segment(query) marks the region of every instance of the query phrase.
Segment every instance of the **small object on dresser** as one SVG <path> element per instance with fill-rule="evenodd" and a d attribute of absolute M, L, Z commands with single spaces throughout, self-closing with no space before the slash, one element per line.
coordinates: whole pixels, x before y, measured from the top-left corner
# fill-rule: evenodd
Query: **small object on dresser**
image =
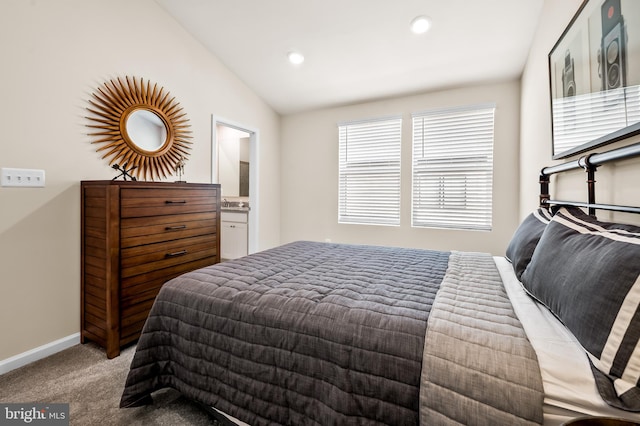
<path fill-rule="evenodd" d="M 112 167 L 113 169 L 122 172 L 111 180 L 115 181 L 120 177 L 122 177 L 124 181 L 127 181 L 127 177 L 128 178 L 133 181 L 134 181 L 138 180 L 130 174 L 128 173 L 133 170 L 138 166 L 134 166 L 128 169 L 127 168 L 127 163 L 125 163 L 122 167 L 117 164 L 113 164 Z"/>
<path fill-rule="evenodd" d="M 183 156 L 181 156 L 177 164 L 176 163 L 175 171 L 178 175 L 178 179 L 177 183 L 184 183 L 187 182 L 182 180 L 182 176 L 184 172 L 185 160 Z"/>

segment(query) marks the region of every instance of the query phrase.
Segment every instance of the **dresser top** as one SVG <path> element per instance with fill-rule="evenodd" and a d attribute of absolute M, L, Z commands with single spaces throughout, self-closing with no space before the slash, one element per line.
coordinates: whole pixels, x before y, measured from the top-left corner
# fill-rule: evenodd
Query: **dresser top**
<path fill-rule="evenodd" d="M 179 182 L 164 182 L 142 181 L 104 180 L 85 180 L 81 181 L 82 186 L 94 185 L 98 186 L 111 185 L 125 187 L 160 187 L 164 188 L 187 187 L 219 187 L 221 184 L 201 183 Z"/>

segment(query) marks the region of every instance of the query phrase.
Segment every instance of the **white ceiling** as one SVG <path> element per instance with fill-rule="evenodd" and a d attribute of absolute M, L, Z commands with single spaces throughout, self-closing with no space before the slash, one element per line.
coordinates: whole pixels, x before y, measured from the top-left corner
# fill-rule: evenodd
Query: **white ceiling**
<path fill-rule="evenodd" d="M 360 102 L 437 89 L 520 77 L 525 63 L 544 0 L 155 0 L 243 81 L 279 113 L 285 115 L 316 108 Z M 411 34 L 408 23 L 418 15 L 428 15 L 432 21 L 432 29 L 424 35 Z M 294 66 L 287 62 L 287 52 L 297 50 L 307 58 L 302 65 Z"/>

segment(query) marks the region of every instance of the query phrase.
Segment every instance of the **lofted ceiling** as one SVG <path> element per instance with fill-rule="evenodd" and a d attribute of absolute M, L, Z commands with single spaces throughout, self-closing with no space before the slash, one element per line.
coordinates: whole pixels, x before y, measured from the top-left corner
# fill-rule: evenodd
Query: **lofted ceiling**
<path fill-rule="evenodd" d="M 538 22 L 544 0 L 235 0 L 155 0 L 160 5 L 246 84 L 280 114 L 285 115 L 312 109 L 367 101 L 458 86 L 517 78 L 521 75 Z M 431 18 L 432 28 L 425 34 L 417 35 L 410 32 L 409 23 L 419 14 Z M 287 61 L 289 51 L 298 51 L 306 57 L 304 63 L 295 67 Z"/>

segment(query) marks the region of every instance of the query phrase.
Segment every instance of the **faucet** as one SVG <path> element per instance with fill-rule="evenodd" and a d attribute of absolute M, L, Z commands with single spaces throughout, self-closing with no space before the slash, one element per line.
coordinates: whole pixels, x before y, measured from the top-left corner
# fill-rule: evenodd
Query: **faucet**
<path fill-rule="evenodd" d="M 226 198 L 224 199 L 223 200 L 223 207 L 229 207 L 229 202 Z"/>

